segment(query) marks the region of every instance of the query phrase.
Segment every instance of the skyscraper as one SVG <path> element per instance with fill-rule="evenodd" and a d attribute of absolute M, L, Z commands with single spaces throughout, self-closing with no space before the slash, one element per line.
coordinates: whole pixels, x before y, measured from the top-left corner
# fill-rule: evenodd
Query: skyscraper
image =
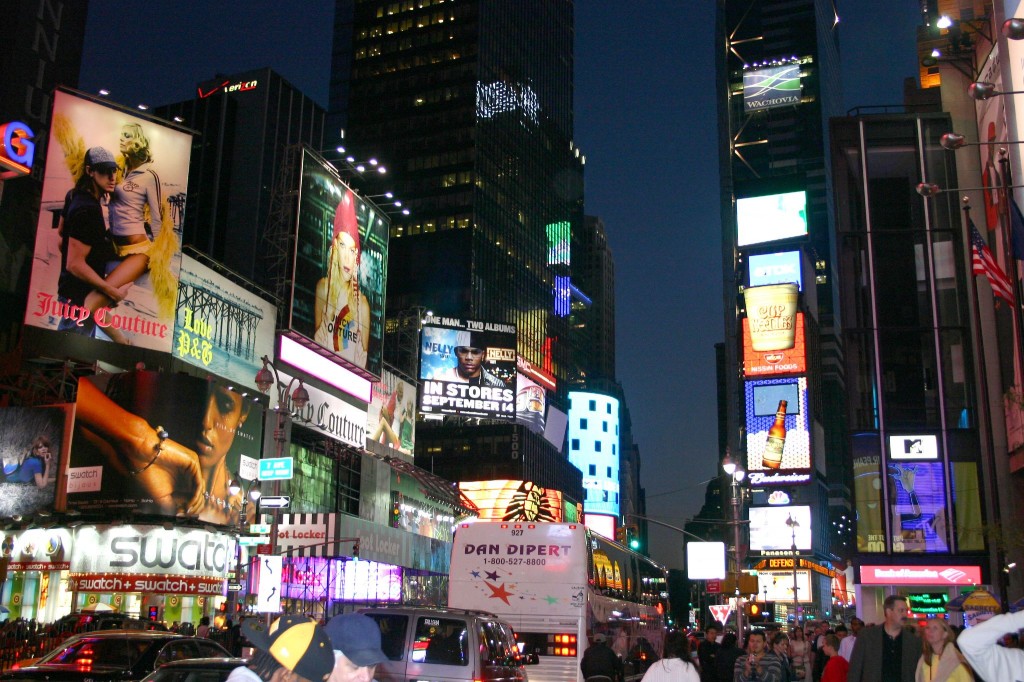
<path fill-rule="evenodd" d="M 716 22 L 725 336 L 722 381 L 727 443 L 750 473 L 754 507 L 786 499 L 796 506 L 809 506 L 813 515 L 814 557 L 823 563 L 839 558 L 827 532 L 830 501 L 841 509 L 848 508 L 849 479 L 842 408 L 843 378 L 833 286 L 834 235 L 828 156 L 827 120 L 841 113 L 835 7 L 829 0 L 719 0 Z M 745 295 L 758 286 L 798 285 L 797 314 L 785 324 L 795 329 L 796 346 L 791 350 L 756 348 L 749 331 L 754 329 Z M 761 463 L 767 431 L 780 413 L 788 430 L 781 466 Z M 803 617 L 831 610 L 829 582 L 820 575 L 812 577 L 813 595 L 801 594 Z"/>
<path fill-rule="evenodd" d="M 573 292 L 569 240 L 575 239 L 583 222 L 582 171 L 584 158 L 572 139 L 573 9 L 572 1 L 403 0 L 337 1 L 327 143 L 342 143 L 357 161 L 373 155 L 393 171 L 381 181 L 411 213 L 392 222 L 387 294 L 388 317 L 399 318 L 412 309 L 517 326 L 517 355 L 558 379 L 550 402 L 564 407 L 566 379 L 572 375 L 568 317 Z M 430 422 L 418 431 L 417 459 L 452 479 L 535 476 L 534 483 L 559 489 L 580 501 L 582 489 L 578 472 L 540 435 L 510 423 L 471 428 L 449 421 Z M 522 462 L 511 456 L 513 442 L 521 444 Z"/>

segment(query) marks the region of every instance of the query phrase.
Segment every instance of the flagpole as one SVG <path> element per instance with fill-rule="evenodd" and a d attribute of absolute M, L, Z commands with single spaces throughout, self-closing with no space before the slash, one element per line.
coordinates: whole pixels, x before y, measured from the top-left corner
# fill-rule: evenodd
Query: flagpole
<path fill-rule="evenodd" d="M 982 473 L 990 494 L 986 496 L 987 500 L 986 509 L 989 524 L 995 523 L 1000 516 L 998 483 L 995 472 L 995 450 L 992 431 L 992 412 L 989 392 L 987 367 L 977 277 L 972 266 L 969 266 L 967 272 L 971 294 L 978 362 L 976 363 L 978 388 L 981 398 L 978 402 L 979 411 L 984 413 L 978 424 L 978 432 L 985 440 L 987 455 L 981 458 Z M 989 567 L 993 574 L 992 581 L 999 580 L 1000 598 L 1008 605 L 1006 575 L 1001 569 L 1005 564 L 1002 532 L 994 540 L 990 533 L 986 539 L 989 544 L 995 544 L 995 565 Z M 964 219 L 968 230 L 972 227 L 969 199 L 965 196 L 963 202 Z M 973 260 L 975 247 L 972 239 L 966 239 L 970 256 Z"/>
<path fill-rule="evenodd" d="M 1014 302 L 1011 306 L 1012 319 L 1014 332 L 1016 336 L 1014 346 L 1014 386 L 1024 386 L 1024 359 L 1021 354 L 1024 350 L 1024 321 L 1021 314 L 1020 306 L 1022 298 L 1016 257 L 1012 244 L 1013 218 L 1011 212 L 1017 209 L 1010 187 L 1011 183 L 1007 149 L 1003 148 L 1000 152 L 1000 162 L 1003 184 L 1004 212 L 1001 220 L 1002 228 L 1001 243 L 1007 266 L 1009 270 L 1008 274 L 1012 282 Z"/>

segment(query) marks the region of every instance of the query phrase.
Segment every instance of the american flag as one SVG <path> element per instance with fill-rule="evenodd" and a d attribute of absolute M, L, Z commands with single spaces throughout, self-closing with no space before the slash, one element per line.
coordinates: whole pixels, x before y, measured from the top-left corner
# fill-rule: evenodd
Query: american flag
<path fill-rule="evenodd" d="M 970 235 L 972 244 L 972 270 L 974 275 L 985 275 L 989 282 L 995 296 L 1000 297 L 1008 303 L 1013 306 L 1013 286 L 1010 279 L 1001 269 L 974 224 L 969 220 Z"/>

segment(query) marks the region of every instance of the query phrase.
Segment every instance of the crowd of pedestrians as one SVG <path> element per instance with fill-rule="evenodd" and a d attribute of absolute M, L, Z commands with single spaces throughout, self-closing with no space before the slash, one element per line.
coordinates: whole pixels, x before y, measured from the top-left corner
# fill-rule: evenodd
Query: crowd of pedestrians
<path fill-rule="evenodd" d="M 1024 629 L 1024 612 L 995 616 L 961 633 L 941 617 L 928 619 L 922 627 L 910 619 L 907 598 L 893 594 L 883 601 L 884 621 L 868 626 L 859 618 L 833 627 L 823 621 L 786 631 L 779 629 L 751 630 L 740 647 L 735 632 L 723 632 L 718 624 L 709 625 L 703 633 L 666 639 L 665 658 L 670 660 L 659 668 L 650 667 L 643 682 L 659 682 L 664 679 L 710 682 L 1024 682 L 1024 654 L 1018 633 Z"/>

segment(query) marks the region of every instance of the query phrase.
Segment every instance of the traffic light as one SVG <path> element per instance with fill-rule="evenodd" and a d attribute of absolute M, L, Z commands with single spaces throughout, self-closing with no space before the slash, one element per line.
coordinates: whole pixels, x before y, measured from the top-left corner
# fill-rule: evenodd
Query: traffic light
<path fill-rule="evenodd" d="M 749 622 L 760 622 L 762 619 L 762 605 L 756 602 L 750 602 L 746 604 L 745 612 Z"/>
<path fill-rule="evenodd" d="M 621 526 L 616 529 L 615 534 L 615 540 L 621 544 L 626 544 L 628 537 L 628 526 Z"/>
<path fill-rule="evenodd" d="M 753 624 L 762 623 L 768 623 L 774 621 L 774 602 L 750 602 L 746 604 L 745 611 L 749 623 Z"/>

